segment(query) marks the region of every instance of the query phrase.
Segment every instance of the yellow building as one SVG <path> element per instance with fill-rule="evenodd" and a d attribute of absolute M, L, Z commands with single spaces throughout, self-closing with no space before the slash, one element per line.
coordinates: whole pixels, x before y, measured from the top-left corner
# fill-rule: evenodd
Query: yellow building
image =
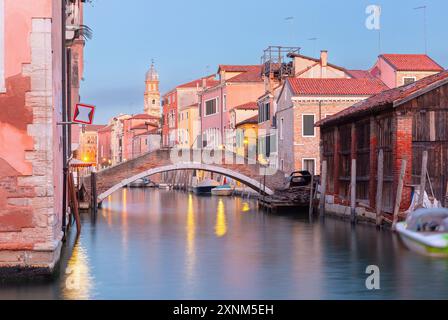
<path fill-rule="evenodd" d="M 178 114 L 178 143 L 179 147 L 184 148 L 191 148 L 197 145 L 197 137 L 200 131 L 200 124 L 198 106 L 197 104 L 193 104 L 179 109 Z"/>
<path fill-rule="evenodd" d="M 235 149 L 236 154 L 248 158 L 253 159 L 257 159 L 257 152 L 258 148 L 257 144 L 258 140 L 258 115 L 253 116 L 236 124 Z"/>
<path fill-rule="evenodd" d="M 77 151 L 77 159 L 82 161 L 86 163 L 91 163 L 97 165 L 98 161 L 98 131 L 106 126 L 102 125 L 86 125 L 82 131 L 81 129 L 80 136 L 80 140 L 79 138 L 80 143 L 79 147 Z"/>

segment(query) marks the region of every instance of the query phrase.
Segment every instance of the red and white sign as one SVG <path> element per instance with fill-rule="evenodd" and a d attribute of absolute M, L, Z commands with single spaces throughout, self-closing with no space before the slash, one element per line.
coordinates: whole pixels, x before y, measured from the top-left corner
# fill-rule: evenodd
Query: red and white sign
<path fill-rule="evenodd" d="M 92 124 L 93 122 L 94 115 L 95 111 L 95 106 L 82 104 L 77 104 L 74 111 L 73 121 L 74 123 L 85 124 Z"/>

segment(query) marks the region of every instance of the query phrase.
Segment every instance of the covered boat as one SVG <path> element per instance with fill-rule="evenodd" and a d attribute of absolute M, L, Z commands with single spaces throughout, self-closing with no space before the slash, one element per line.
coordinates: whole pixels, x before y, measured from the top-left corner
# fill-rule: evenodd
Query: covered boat
<path fill-rule="evenodd" d="M 211 194 L 211 190 L 220 185 L 219 184 L 217 181 L 210 179 L 205 179 L 197 184 L 197 185 L 193 187 L 193 192 L 197 194 Z"/>
<path fill-rule="evenodd" d="M 423 255 L 435 257 L 448 257 L 448 209 L 444 208 L 433 208 L 429 209 L 420 209 L 415 211 L 410 214 L 405 222 L 398 223 L 396 229 L 404 243 L 409 249 Z"/>

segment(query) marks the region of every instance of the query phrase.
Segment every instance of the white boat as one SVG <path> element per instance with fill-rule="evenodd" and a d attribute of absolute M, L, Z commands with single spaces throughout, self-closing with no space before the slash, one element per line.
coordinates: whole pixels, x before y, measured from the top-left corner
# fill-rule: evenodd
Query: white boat
<path fill-rule="evenodd" d="M 405 245 L 412 251 L 426 256 L 435 257 L 448 257 L 448 209 L 442 208 L 434 208 L 430 209 L 420 209 L 411 213 L 405 222 L 401 222 L 397 224 L 396 229 Z"/>
<path fill-rule="evenodd" d="M 221 186 L 216 187 L 211 190 L 212 195 L 223 196 L 230 196 L 233 194 L 234 190 L 230 185 L 226 184 Z"/>
<path fill-rule="evenodd" d="M 158 185 L 159 189 L 169 190 L 171 188 L 169 184 L 163 183 L 162 183 Z"/>

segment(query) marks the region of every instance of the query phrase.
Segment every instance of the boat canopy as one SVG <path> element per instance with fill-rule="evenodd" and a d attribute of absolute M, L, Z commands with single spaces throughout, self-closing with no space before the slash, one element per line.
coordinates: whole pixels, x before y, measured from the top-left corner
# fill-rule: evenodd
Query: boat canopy
<path fill-rule="evenodd" d="M 408 230 L 420 232 L 448 232 L 448 209 L 444 208 L 437 208 L 427 209 L 423 208 L 411 213 L 408 217 L 406 221 Z"/>

